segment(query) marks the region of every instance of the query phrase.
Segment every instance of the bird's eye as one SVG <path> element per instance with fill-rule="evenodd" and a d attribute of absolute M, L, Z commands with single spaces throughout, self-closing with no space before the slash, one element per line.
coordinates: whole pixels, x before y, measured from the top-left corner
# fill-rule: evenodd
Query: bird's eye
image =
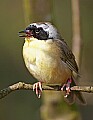
<path fill-rule="evenodd" d="M 35 32 L 38 33 L 41 31 L 38 29 L 36 29 Z"/>
<path fill-rule="evenodd" d="M 34 31 L 37 33 L 38 33 L 42 30 L 41 26 L 40 28 L 38 28 Z"/>

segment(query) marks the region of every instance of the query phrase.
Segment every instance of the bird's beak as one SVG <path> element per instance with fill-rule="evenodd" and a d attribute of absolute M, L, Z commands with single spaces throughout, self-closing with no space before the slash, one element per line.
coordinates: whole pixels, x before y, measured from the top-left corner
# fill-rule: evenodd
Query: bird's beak
<path fill-rule="evenodd" d="M 19 32 L 19 37 L 32 37 L 33 35 L 33 28 L 32 30 L 26 29 Z"/>
<path fill-rule="evenodd" d="M 26 30 L 23 30 L 18 33 L 19 35 L 19 37 L 27 37 L 27 36 L 26 32 L 27 34 Z"/>

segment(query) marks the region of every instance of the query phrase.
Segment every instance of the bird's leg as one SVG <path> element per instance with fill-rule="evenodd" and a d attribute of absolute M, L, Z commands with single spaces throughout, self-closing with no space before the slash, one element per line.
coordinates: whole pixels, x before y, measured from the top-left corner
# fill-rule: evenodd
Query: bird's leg
<path fill-rule="evenodd" d="M 40 98 L 41 97 L 42 89 L 42 82 L 38 82 L 34 84 L 33 85 L 33 92 L 35 90 L 37 97 Z"/>
<path fill-rule="evenodd" d="M 66 93 L 64 97 L 67 97 L 71 91 L 70 89 L 72 81 L 72 80 L 73 79 L 69 78 L 66 83 L 66 84 L 63 85 L 61 89 L 62 91 L 66 91 Z"/>

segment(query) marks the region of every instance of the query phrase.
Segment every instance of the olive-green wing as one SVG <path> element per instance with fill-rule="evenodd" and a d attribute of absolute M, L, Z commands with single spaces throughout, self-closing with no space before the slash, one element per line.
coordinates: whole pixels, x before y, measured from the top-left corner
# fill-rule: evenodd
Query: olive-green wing
<path fill-rule="evenodd" d="M 62 61 L 64 61 L 70 69 L 78 74 L 80 74 L 78 72 L 78 68 L 77 64 L 75 60 L 75 57 L 70 49 L 64 40 L 57 40 L 57 45 L 60 47 L 61 51 L 61 57 Z"/>

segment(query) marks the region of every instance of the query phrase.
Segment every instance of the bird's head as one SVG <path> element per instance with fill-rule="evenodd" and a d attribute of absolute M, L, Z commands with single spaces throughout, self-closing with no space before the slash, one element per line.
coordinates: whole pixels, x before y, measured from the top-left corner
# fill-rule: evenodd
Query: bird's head
<path fill-rule="evenodd" d="M 61 37 L 57 30 L 51 23 L 47 22 L 40 22 L 36 23 L 33 23 L 26 27 L 26 29 L 19 32 L 19 37 L 33 37 L 39 39 L 37 40 L 41 40 L 56 39 L 61 39 Z"/>

